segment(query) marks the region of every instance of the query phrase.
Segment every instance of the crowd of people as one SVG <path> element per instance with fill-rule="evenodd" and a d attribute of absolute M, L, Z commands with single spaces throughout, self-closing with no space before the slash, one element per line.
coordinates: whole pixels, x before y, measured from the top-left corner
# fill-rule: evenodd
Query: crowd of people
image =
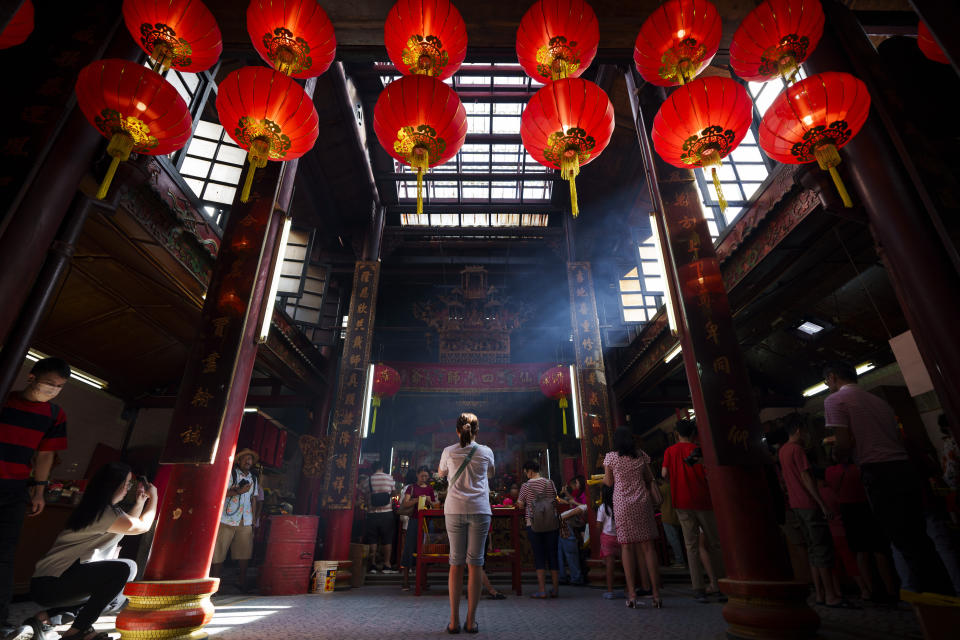
<path fill-rule="evenodd" d="M 861 600 L 886 604 L 898 602 L 900 589 L 951 595 L 960 591 L 960 557 L 937 486 L 957 491 L 960 460 L 944 415 L 939 422 L 945 441 L 939 465 L 919 463 L 905 444 L 894 411 L 883 399 L 860 388 L 854 367 L 841 363 L 826 366 L 823 377 L 831 393 L 824 402 L 826 436 L 814 441 L 807 420 L 799 413 L 785 418 L 783 429 L 766 434 L 778 480 L 770 485 L 785 540 L 805 555 L 816 605 L 833 608 L 858 608 L 845 594 L 842 575 L 857 587 Z M 557 598 L 561 584 L 586 585 L 585 542 L 598 546 L 605 571 L 607 599 L 624 598 L 627 608 L 663 608 L 657 540 L 663 531 L 676 567 L 687 566 L 694 597 L 698 602 L 725 601 L 718 584 L 724 573 L 720 535 L 711 500 L 709 468 L 704 465 L 694 420 L 678 420 L 675 441 L 656 462 L 639 447 L 630 427 L 618 427 L 604 459 L 599 495 L 590 496 L 585 476 L 572 476 L 560 492 L 534 459 L 521 466 L 526 481 L 505 486 L 499 506 L 519 509 L 537 576 L 536 599 Z M 8 622 L 14 552 L 24 518 L 42 513 L 54 452 L 67 448 L 66 413 L 52 402 L 71 376 L 68 364 L 53 358 L 39 361 L 28 376 L 26 388 L 9 396 L 0 413 L 0 618 L 5 639 L 46 639 L 54 625 L 72 625 L 61 637 L 82 640 L 105 640 L 92 626 L 102 613 L 123 607 L 123 586 L 138 574 L 135 562 L 117 557 L 122 537 L 150 531 L 159 501 L 156 487 L 121 461 L 98 469 L 50 550 L 36 564 L 30 587 L 31 598 L 43 608 L 17 626 Z M 493 599 L 506 597 L 492 586 L 484 570 L 492 517 L 490 481 L 496 471 L 493 450 L 478 442 L 479 423 L 475 414 L 463 413 L 456 422 L 456 442 L 443 450 L 435 477 L 425 465 L 410 474 L 394 505 L 395 481 L 378 465 L 362 483 L 373 572 L 395 573 L 392 545 L 398 520 L 401 530 L 398 564 L 406 590 L 421 532 L 418 510 L 442 506 L 449 552 L 447 633 L 478 633 L 477 607 L 484 588 Z M 254 450 L 244 449 L 235 455 L 210 572 L 217 577 L 228 552 L 238 565 L 243 588 L 263 498 Z M 618 560 L 622 567 L 627 588 L 616 592 L 614 576 Z M 467 608 L 461 625 L 461 599 L 466 576 Z M 595 518 L 594 540 L 590 541 L 590 518 Z"/>

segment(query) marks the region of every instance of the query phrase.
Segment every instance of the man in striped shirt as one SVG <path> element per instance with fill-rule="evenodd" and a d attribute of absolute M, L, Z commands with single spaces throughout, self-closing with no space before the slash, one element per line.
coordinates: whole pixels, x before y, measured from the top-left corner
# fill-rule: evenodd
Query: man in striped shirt
<path fill-rule="evenodd" d="M 365 486 L 360 486 L 366 495 L 367 513 L 365 521 L 365 536 L 367 544 L 371 545 L 370 552 L 371 572 L 376 571 L 384 573 L 394 574 L 398 571 L 391 566 L 392 543 L 395 531 L 395 517 L 393 509 L 392 496 L 395 489 L 395 483 L 392 477 L 383 471 L 383 463 L 375 461 L 372 474 Z M 382 552 L 382 565 L 376 565 L 378 546 Z"/>
<path fill-rule="evenodd" d="M 12 595 L 14 556 L 25 515 L 35 516 L 44 509 L 44 491 L 54 459 L 54 451 L 67 449 L 65 412 L 51 402 L 60 392 L 70 377 L 70 368 L 66 362 L 58 358 L 47 358 L 36 362 L 27 379 L 27 385 L 23 390 L 11 393 L 0 410 L 0 634 L 8 627 L 9 602 Z"/>

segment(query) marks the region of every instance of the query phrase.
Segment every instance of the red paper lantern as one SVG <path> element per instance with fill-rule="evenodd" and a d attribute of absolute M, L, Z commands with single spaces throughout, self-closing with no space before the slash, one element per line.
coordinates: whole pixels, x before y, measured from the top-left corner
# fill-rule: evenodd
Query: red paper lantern
<path fill-rule="evenodd" d="M 821 169 L 829 171 L 846 207 L 852 207 L 852 202 L 836 170 L 841 161 L 838 151 L 858 133 L 867 119 L 871 100 L 865 84 L 850 74 L 839 72 L 823 72 L 809 77 L 789 87 L 777 97 L 765 113 L 759 128 L 759 145 L 773 159 L 782 163 L 803 164 L 816 160 Z"/>
<path fill-rule="evenodd" d="M 105 197 L 119 162 L 127 160 L 131 152 L 153 155 L 165 155 L 183 147 L 192 134 L 192 121 L 186 104 L 175 89 L 158 74 L 134 62 L 115 59 L 106 59 L 93 62 L 80 71 L 75 88 L 79 107 L 88 121 L 110 140 L 107 151 L 113 159 L 97 193 L 98 200 Z"/>
<path fill-rule="evenodd" d="M 377 101 L 374 112 L 374 130 L 383 148 L 398 161 L 409 166 L 417 171 L 417 212 L 422 214 L 422 175 L 428 168 L 442 164 L 453 158 L 463 145 L 468 128 L 465 109 L 456 93 L 448 86 L 438 79 L 422 75 L 413 75 L 400 78 L 389 84 L 383 91 Z"/>
<path fill-rule="evenodd" d="M 707 66 L 718 51 L 722 30 L 721 20 L 715 6 L 706 0 L 669 0 L 656 9 L 642 26 L 635 44 L 634 61 L 641 76 L 649 82 L 659 86 L 670 86 L 690 82 Z"/>
<path fill-rule="evenodd" d="M 779 76 L 791 82 L 796 75 L 799 66 L 815 49 L 823 32 L 824 14 L 819 0 L 767 0 L 750 12 L 735 32 L 730 48 L 730 63 L 735 73 L 746 81 L 763 82 Z"/>
<path fill-rule="evenodd" d="M 208 69 L 216 63 L 223 49 L 221 33 L 212 14 L 200 0 L 124 0 L 122 9 L 125 23 L 132 37 L 155 62 L 154 71 L 165 71 L 172 67 L 182 71 L 197 72 Z"/>
<path fill-rule="evenodd" d="M 752 122 L 753 105 L 744 87 L 734 80 L 720 77 L 704 77 L 676 89 L 663 104 L 654 119 L 652 137 L 654 147 L 663 160 L 678 168 L 711 167 L 721 211 L 727 207 L 722 193 L 716 169 L 724 158 L 738 146 L 749 129 Z"/>
<path fill-rule="evenodd" d="M 370 434 L 374 433 L 377 419 L 377 414 L 382 398 L 391 397 L 399 391 L 401 384 L 400 374 L 394 369 L 386 365 L 380 364 L 376 364 L 374 368 L 372 387 L 372 395 L 373 417 L 372 415 Z"/>
<path fill-rule="evenodd" d="M 937 44 L 925 22 L 920 21 L 918 25 L 918 46 L 923 54 L 929 59 L 936 62 L 946 64 L 950 64 L 949 59 L 941 47 Z"/>
<path fill-rule="evenodd" d="M 263 60 L 278 70 L 292 77 L 302 79 L 318 76 L 324 73 L 334 61 L 336 50 L 336 41 L 333 26 L 326 14 L 316 0 L 252 0 L 247 10 L 247 29 L 254 47 Z"/>
<path fill-rule="evenodd" d="M 558 400 L 558 405 L 561 409 L 563 418 L 563 434 L 567 435 L 566 409 L 569 405 L 568 400 L 571 394 L 571 388 L 570 371 L 569 366 L 557 365 L 542 373 L 539 380 L 540 387 L 543 394 L 547 397 L 554 400 Z"/>
<path fill-rule="evenodd" d="M 614 109 L 606 93 L 594 83 L 578 78 L 566 78 L 551 83 L 543 87 L 530 100 L 521 117 L 521 139 L 528 153 L 541 164 L 561 171 L 563 178 L 569 182 L 572 214 L 575 218 L 579 212 L 575 180 L 582 166 L 596 159 L 609 143 L 614 129 Z"/>
<path fill-rule="evenodd" d="M 405 75 L 429 75 L 443 80 L 452 76 L 460 67 L 466 55 L 467 43 L 466 27 L 460 12 L 447 0 L 399 0 L 390 11 L 384 26 L 384 42 L 389 56 L 398 71 Z"/>
<path fill-rule="evenodd" d="M 521 21 L 517 34 L 516 46 L 519 63 L 530 77 L 544 84 L 566 77 L 579 77 L 589 66 L 597 52 L 599 41 L 599 28 L 596 16 L 590 5 L 582 0 L 539 0 L 528 10 Z"/>
<path fill-rule="evenodd" d="M 31 0 L 25 0 L 19 9 L 13 16 L 0 34 L 0 50 L 12 47 L 21 44 L 27 39 L 34 29 L 34 7 Z"/>
<path fill-rule="evenodd" d="M 247 202 L 255 169 L 265 167 L 268 160 L 289 160 L 298 158 L 312 148 L 318 136 L 318 116 L 311 99 L 295 81 L 280 72 L 262 67 L 244 67 L 229 74 L 219 85 L 216 106 L 220 122 L 230 137 L 241 147 L 248 150 L 247 158 L 250 165 L 241 194 L 241 202 Z"/>

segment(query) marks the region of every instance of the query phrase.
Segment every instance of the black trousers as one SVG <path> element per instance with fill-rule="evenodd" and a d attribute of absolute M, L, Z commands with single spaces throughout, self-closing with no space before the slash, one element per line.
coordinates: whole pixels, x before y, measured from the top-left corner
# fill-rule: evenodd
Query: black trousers
<path fill-rule="evenodd" d="M 21 487 L 16 489 L 0 489 L 0 624 L 8 621 L 10 601 L 13 593 L 14 567 L 14 559 L 17 546 L 26 512 L 28 497 L 26 489 Z"/>
<path fill-rule="evenodd" d="M 72 626 L 81 631 L 91 628 L 107 606 L 123 589 L 128 581 L 136 577 L 136 564 L 130 560 L 108 560 L 96 562 L 84 563 L 75 562 L 60 577 L 34 577 L 31 582 L 31 597 L 38 603 L 46 608 L 47 615 L 51 617 L 67 612 L 74 614 L 76 618 Z"/>
<path fill-rule="evenodd" d="M 880 463 L 868 463 L 860 466 L 862 478 L 874 515 L 886 534 L 901 553 L 915 582 L 917 592 L 931 592 L 950 595 L 954 593 L 951 581 L 932 541 L 926 533 L 926 522 L 923 510 L 923 481 L 910 461 L 895 461 Z"/>

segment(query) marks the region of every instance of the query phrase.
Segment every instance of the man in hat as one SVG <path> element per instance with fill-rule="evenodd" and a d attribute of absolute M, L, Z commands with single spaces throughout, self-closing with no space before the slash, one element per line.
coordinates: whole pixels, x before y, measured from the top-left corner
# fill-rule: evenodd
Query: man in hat
<path fill-rule="evenodd" d="M 243 449 L 236 454 L 229 483 L 216 541 L 210 575 L 218 578 L 229 550 L 239 569 L 239 587 L 242 592 L 246 589 L 246 575 L 253 548 L 253 526 L 259 519 L 261 505 L 258 496 L 261 492 L 259 479 L 253 468 L 259 457 L 257 453 L 250 449 Z"/>

